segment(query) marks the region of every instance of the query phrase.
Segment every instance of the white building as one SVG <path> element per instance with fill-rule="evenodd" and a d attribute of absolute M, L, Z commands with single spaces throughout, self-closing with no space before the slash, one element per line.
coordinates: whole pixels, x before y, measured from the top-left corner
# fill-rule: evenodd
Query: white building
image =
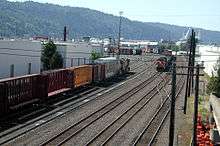
<path fill-rule="evenodd" d="M 82 64 L 86 64 L 92 62 L 90 61 L 91 53 L 94 51 L 98 53 L 99 53 L 103 54 L 103 46 L 100 44 L 93 44 L 82 42 L 75 42 L 71 43 L 65 42 L 56 42 L 55 45 L 57 46 L 57 50 L 62 56 L 64 61 L 63 62 L 64 68 L 73 66 L 77 66 Z"/>
<path fill-rule="evenodd" d="M 20 76 L 28 74 L 40 73 L 41 61 L 40 59 L 41 55 L 41 51 L 42 47 L 41 46 L 41 42 L 37 41 L 21 40 L 0 40 L 0 78 L 4 78 L 12 76 Z"/>
<path fill-rule="evenodd" d="M 219 60 L 220 52 L 220 47 L 207 45 L 198 45 L 197 48 L 198 53 L 199 51 L 200 56 L 201 57 L 197 59 L 200 61 L 204 61 L 204 67 L 205 67 L 204 71 L 210 76 L 212 76 L 212 73 L 216 74 L 215 68 L 218 58 Z"/>

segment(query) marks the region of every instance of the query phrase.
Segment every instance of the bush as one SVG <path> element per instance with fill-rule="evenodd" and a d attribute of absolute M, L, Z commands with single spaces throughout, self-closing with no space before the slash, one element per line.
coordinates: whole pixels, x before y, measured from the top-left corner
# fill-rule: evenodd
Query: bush
<path fill-rule="evenodd" d="M 217 71 L 217 76 L 212 75 L 212 77 L 211 77 L 207 86 L 207 92 L 208 94 L 213 93 L 215 93 L 216 96 L 220 97 L 220 66 L 219 61 L 216 66 L 218 67 L 216 67 Z"/>
<path fill-rule="evenodd" d="M 91 58 L 93 60 L 95 60 L 102 57 L 102 55 L 101 54 L 94 51 L 92 51 L 90 59 Z"/>

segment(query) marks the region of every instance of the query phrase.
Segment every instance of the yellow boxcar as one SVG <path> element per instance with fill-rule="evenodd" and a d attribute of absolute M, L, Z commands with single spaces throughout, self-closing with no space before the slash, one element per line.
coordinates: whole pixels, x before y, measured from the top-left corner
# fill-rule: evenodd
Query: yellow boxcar
<path fill-rule="evenodd" d="M 74 87 L 78 87 L 86 85 L 91 83 L 92 81 L 92 66 L 90 65 L 81 65 L 83 66 L 73 67 L 69 68 L 69 70 L 73 72 L 74 76 L 73 83 L 74 83 Z"/>

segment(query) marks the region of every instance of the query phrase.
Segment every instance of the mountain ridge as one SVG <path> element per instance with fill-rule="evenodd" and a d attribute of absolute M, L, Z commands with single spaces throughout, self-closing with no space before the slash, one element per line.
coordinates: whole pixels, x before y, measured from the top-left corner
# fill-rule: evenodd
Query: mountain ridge
<path fill-rule="evenodd" d="M 75 38 L 84 36 L 101 37 L 110 37 L 117 38 L 118 34 L 119 17 L 109 14 L 87 8 L 64 6 L 57 5 L 45 3 L 41 3 L 29 1 L 23 2 L 10 2 L 6 0 L 0 0 L 0 35 L 8 37 L 12 37 L 16 36 L 21 37 L 46 36 L 58 38 L 62 38 L 63 28 L 66 25 L 68 29 L 68 34 L 69 38 Z M 153 22 L 144 22 L 133 20 L 123 17 L 122 20 L 122 37 L 129 39 L 135 39 L 160 40 L 160 39 L 169 40 L 170 38 L 175 41 L 181 38 L 183 33 L 187 31 L 189 27 L 186 27 L 169 24 Z M 220 43 L 220 32 L 216 31 L 204 30 L 206 29 L 195 28 L 196 31 L 200 31 L 202 36 L 202 40 L 206 43 Z"/>

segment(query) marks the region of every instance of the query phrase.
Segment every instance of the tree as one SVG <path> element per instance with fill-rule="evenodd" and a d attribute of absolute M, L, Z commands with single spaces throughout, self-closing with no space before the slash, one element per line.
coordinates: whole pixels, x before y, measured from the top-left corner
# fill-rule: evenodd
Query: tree
<path fill-rule="evenodd" d="M 213 77 L 210 77 L 207 87 L 207 94 L 208 94 L 212 93 L 216 91 L 216 87 L 217 79 L 215 76 L 211 76 Z"/>
<path fill-rule="evenodd" d="M 180 47 L 174 44 L 160 44 L 160 46 L 159 46 L 161 50 L 165 50 L 166 49 L 174 51 L 179 51 L 180 49 Z"/>
<path fill-rule="evenodd" d="M 62 68 L 63 66 L 63 61 L 62 57 L 57 51 L 56 45 L 51 41 L 49 41 L 49 42 L 45 44 L 43 48 L 41 60 L 43 64 L 43 70 L 48 70 Z"/>
<path fill-rule="evenodd" d="M 101 57 L 102 55 L 101 54 L 94 51 L 92 51 L 90 59 L 91 58 L 93 60 L 95 60 Z"/>
<path fill-rule="evenodd" d="M 51 59 L 51 63 L 52 69 L 62 68 L 63 66 L 63 60 L 61 55 L 56 51 L 52 57 Z"/>
<path fill-rule="evenodd" d="M 213 93 L 215 93 L 219 98 L 220 96 L 220 57 L 215 66 L 215 71 L 217 71 L 217 73 L 215 77 L 214 74 L 212 76 L 209 81 L 208 85 L 207 86 L 207 92 L 208 94 Z"/>

